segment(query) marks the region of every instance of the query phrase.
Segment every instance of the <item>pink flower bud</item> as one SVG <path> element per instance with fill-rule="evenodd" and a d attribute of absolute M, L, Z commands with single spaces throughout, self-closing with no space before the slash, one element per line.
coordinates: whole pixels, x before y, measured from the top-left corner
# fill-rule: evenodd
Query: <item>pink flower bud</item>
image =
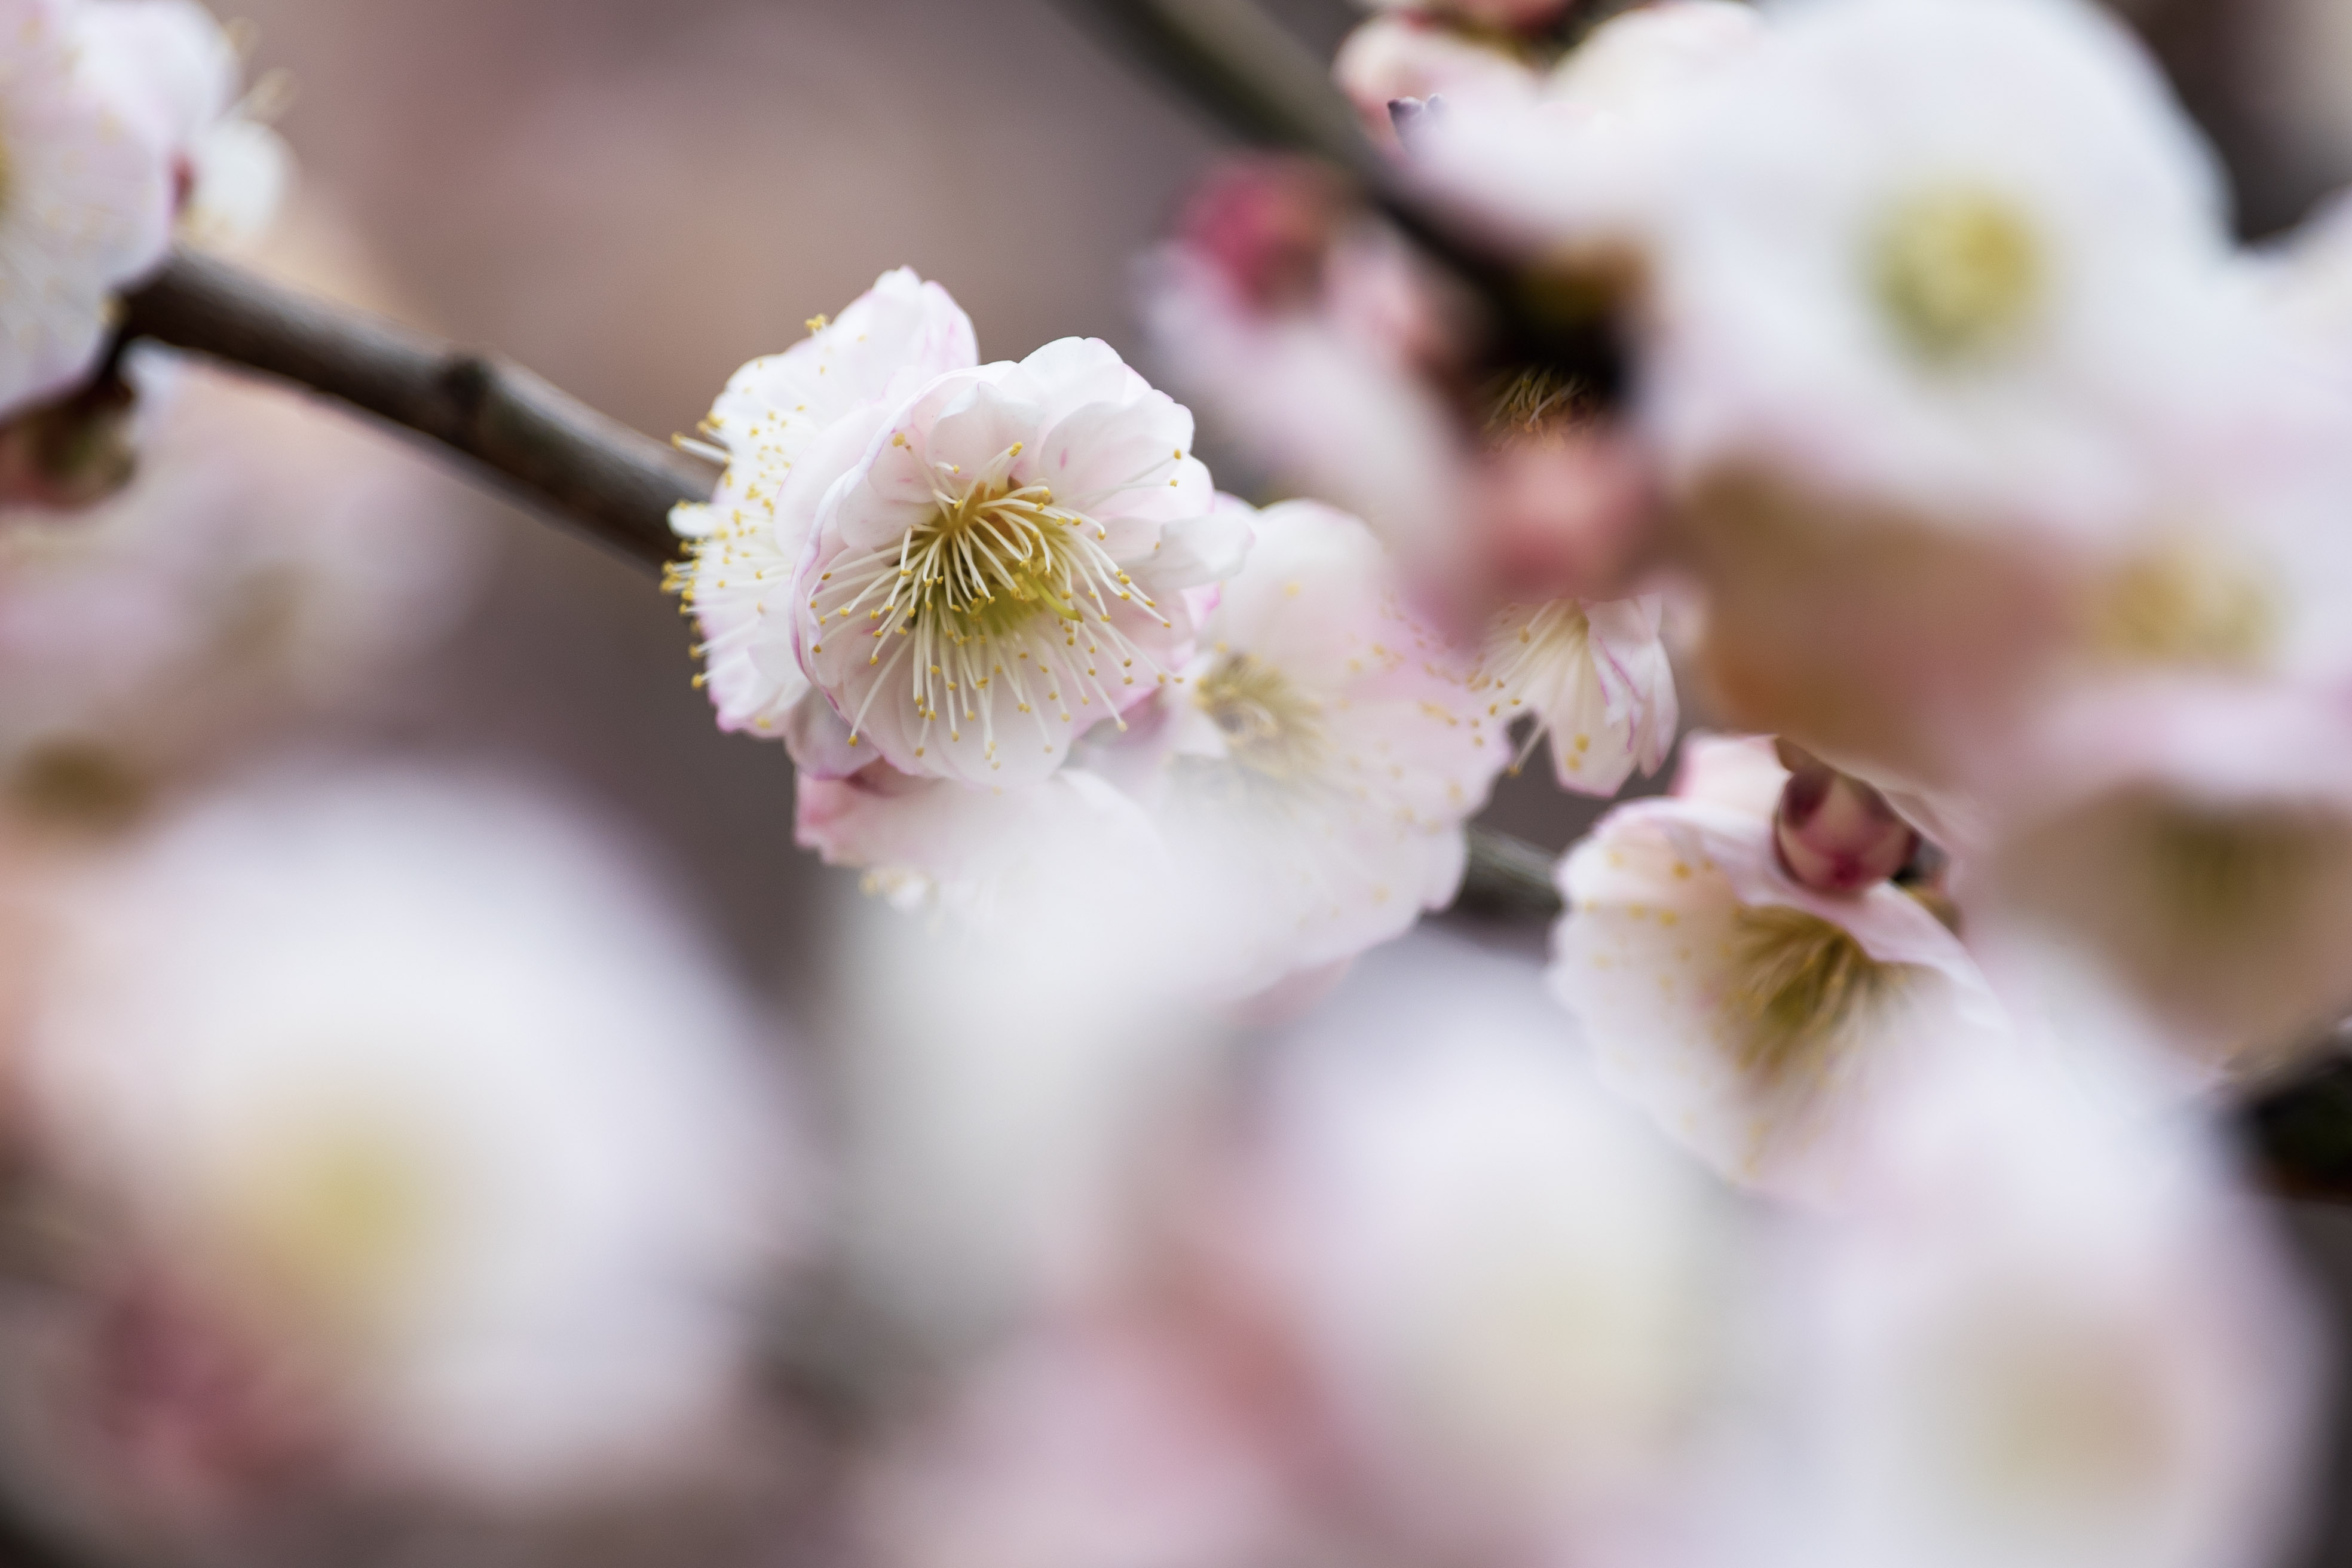
<path fill-rule="evenodd" d="M 1820 892 L 1855 892 L 1874 886 L 1899 872 L 1918 848 L 1918 834 L 1896 814 L 1879 791 L 1828 765 L 1784 742 L 1780 749 L 1791 774 L 1783 790 L 1776 816 L 1775 841 L 1780 866 L 1795 881 Z"/>
<path fill-rule="evenodd" d="M 1179 242 L 1220 272 L 1243 299 L 1268 312 L 1301 306 L 1320 292 L 1326 259 L 1346 208 L 1346 195 L 1329 171 L 1308 160 L 1271 157 L 1232 162 L 1210 173 L 1189 198 L 1178 223 Z"/>

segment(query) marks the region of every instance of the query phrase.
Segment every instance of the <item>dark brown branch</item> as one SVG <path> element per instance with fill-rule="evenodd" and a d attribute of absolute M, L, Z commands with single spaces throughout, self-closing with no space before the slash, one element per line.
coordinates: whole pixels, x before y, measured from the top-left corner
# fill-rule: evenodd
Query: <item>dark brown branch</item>
<path fill-rule="evenodd" d="M 657 567 L 677 552 L 667 515 L 678 500 L 708 499 L 714 476 L 709 468 L 589 408 L 525 370 L 366 313 L 290 289 L 211 258 L 183 251 L 152 281 L 125 300 L 124 333 L 188 350 L 326 395 L 469 458 L 508 492 L 640 562 Z"/>

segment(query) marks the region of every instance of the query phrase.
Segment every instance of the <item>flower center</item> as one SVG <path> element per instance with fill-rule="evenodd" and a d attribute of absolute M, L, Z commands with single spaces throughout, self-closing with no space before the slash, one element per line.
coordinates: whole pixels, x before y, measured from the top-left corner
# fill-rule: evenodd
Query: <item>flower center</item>
<path fill-rule="evenodd" d="M 1743 1026 L 1737 1064 L 1765 1088 L 1775 1088 L 1825 1067 L 1827 1048 L 1841 1031 L 1897 994 L 1907 966 L 1874 961 L 1850 933 L 1832 922 L 1800 910 L 1769 905 L 1742 907 L 1734 917 L 1728 947 L 1743 976 L 1729 1000 L 1732 1012 Z"/>
<path fill-rule="evenodd" d="M 1056 505 L 1047 485 L 1014 485 L 1008 470 L 1024 447 L 1016 442 L 967 484 L 950 465 L 936 465 L 934 513 L 890 547 L 844 560 L 823 576 L 810 602 L 820 624 L 858 620 L 872 644 L 867 665 L 884 667 L 852 722 L 852 743 L 902 663 L 919 730 L 919 758 L 936 723 L 960 742 L 964 723 L 979 722 L 992 766 L 996 766 L 995 706 L 999 690 L 1037 722 L 1048 752 L 1054 749 L 1044 710 L 1051 708 L 1065 725 L 1073 721 L 1066 691 L 1115 717 L 1118 708 L 1105 658 L 1118 659 L 1117 685 L 1133 686 L 1137 661 L 1156 677 L 1164 673 L 1114 622 L 1114 607 L 1125 604 L 1166 627 L 1154 604 L 1102 546 L 1108 531 L 1085 514 Z"/>
<path fill-rule="evenodd" d="M 1896 204 L 1873 238 L 1871 274 L 1878 303 L 1899 337 L 1923 358 L 1941 363 L 1976 356 L 2003 344 L 2026 326 L 2041 303 L 2046 281 L 2045 260 L 2033 224 L 2013 201 L 1982 189 L 1950 187 L 1920 192 Z"/>
<path fill-rule="evenodd" d="M 1275 668 L 1244 652 L 1230 656 L 1196 684 L 1194 700 L 1218 728 L 1233 761 L 1253 773 L 1276 781 L 1292 781 L 1313 773 L 1323 759 L 1326 746 L 1319 705 L 1301 692 Z"/>
<path fill-rule="evenodd" d="M 1582 382 L 1543 365 L 1507 373 L 1489 385 L 1485 431 L 1489 444 L 1499 446 L 1520 440 L 1556 445 L 1564 435 L 1591 422 L 1593 404 L 1590 390 Z"/>
<path fill-rule="evenodd" d="M 2174 546 L 2131 560 L 2101 584 L 2091 610 L 2091 639 L 2094 651 L 2114 661 L 2132 665 L 2189 666 L 2242 671 L 2259 664 L 2274 638 L 2276 616 L 2270 597 L 2250 575 L 2189 548 Z"/>
<path fill-rule="evenodd" d="M 305 1107 L 279 1137 L 260 1139 L 248 1151 L 230 1195 L 232 1218 L 255 1262 L 273 1282 L 356 1328 L 377 1321 L 414 1282 L 437 1226 L 442 1206 L 425 1151 L 412 1134 L 376 1111 L 352 1106 Z"/>

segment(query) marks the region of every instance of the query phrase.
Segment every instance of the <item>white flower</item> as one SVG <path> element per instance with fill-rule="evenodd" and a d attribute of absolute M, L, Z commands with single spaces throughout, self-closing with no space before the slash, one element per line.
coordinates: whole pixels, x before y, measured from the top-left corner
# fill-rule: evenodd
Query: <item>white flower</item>
<path fill-rule="evenodd" d="M 233 1313 L 325 1394 L 346 1436 L 382 1466 L 467 1491 L 499 1495 L 590 1485 L 686 1454 L 728 1404 L 749 1344 L 748 1290 L 797 1227 L 799 1172 L 779 1132 L 755 1026 L 741 999 L 611 846 L 545 799 L 391 773 L 276 782 L 196 808 L 85 888 L 27 1039 L 32 1102 L 47 1148 L 94 1199 L 121 1207 L 135 1247 Z"/>
<path fill-rule="evenodd" d="M 2263 1075 L 2320 1047 L 2352 992 L 2352 956 L 2343 937 L 2352 927 L 2352 729 L 2339 692 L 2213 680 L 2139 681 L 2054 706 L 2016 754 L 2017 774 L 1990 798 L 1993 832 L 1962 885 L 1963 900 L 1987 929 L 2043 954 L 2083 960 L 2160 1023 L 2177 1050 L 2207 1079 Z"/>
<path fill-rule="evenodd" d="M 1881 1107 L 1927 1062 L 1947 1049 L 2003 1050 L 2011 1039 L 2005 1014 L 1966 950 L 1925 905 L 1892 883 L 1849 894 L 1813 892 L 1786 873 L 1776 853 L 1773 814 L 1786 776 L 1768 741 L 1690 738 L 1675 798 L 1632 803 L 1612 813 L 1565 859 L 1559 877 L 1570 908 L 1555 932 L 1554 994 L 1582 1024 L 1603 1082 L 1643 1107 L 1665 1131 L 1734 1181 L 1828 1205 L 1849 1202 L 1875 1158 Z"/>
<path fill-rule="evenodd" d="M 1246 542 L 1232 516 L 1216 511 L 1208 470 L 1190 455 L 1192 418 L 1095 340 L 1061 339 L 1026 358 L 942 375 L 887 413 L 863 453 L 824 496 L 794 589 L 794 646 L 810 678 L 845 727 L 848 750 L 867 744 L 901 773 L 1012 787 L 1050 774 L 1080 733 L 1147 699 L 1180 668 L 1191 647 L 1191 616 L 1179 591 L 1229 573 Z"/>
<path fill-rule="evenodd" d="M 1535 30 L 1547 26 L 1566 10 L 1570 0 L 1363 0 L 1368 8 L 1377 11 L 1425 14 L 1436 17 L 1455 17 L 1475 25 L 1497 29 Z"/>
<path fill-rule="evenodd" d="M 76 21 L 90 68 L 110 80 L 126 110 L 147 119 L 170 152 L 181 190 L 179 214 L 182 233 L 200 243 L 226 243 L 255 238 L 268 226 L 291 178 L 291 154 L 277 133 L 249 110 L 266 104 L 236 97 L 243 68 L 233 40 L 198 0 L 84 0 Z"/>
<path fill-rule="evenodd" d="M 1136 1325 L 1090 1323 L 1033 1336 L 984 1363 L 945 1410 L 887 1453 L 868 1477 L 860 1515 L 865 1543 L 881 1568 L 1237 1568 L 1240 1564 L 1311 1561 L 1314 1541 L 1284 1463 L 1234 1389 L 1219 1386 L 1218 1370 L 1178 1340 Z"/>
<path fill-rule="evenodd" d="M 1369 19 L 1352 31 L 1333 59 L 1334 80 L 1356 106 L 1370 132 L 1383 145 L 1396 147 L 1398 140 L 1389 105 L 1395 100 L 1444 98 L 1449 107 L 1463 98 L 1528 97 L 1534 93 L 1538 78 L 1527 61 L 1485 39 L 1468 37 L 1416 16 L 1390 14 Z"/>
<path fill-rule="evenodd" d="M 1475 686 L 1494 694 L 1487 712 L 1507 723 L 1524 710 L 1535 719 L 1528 747 L 1548 732 L 1557 781 L 1563 789 L 1605 797 L 1614 795 L 1637 767 L 1647 775 L 1661 767 L 1675 740 L 1679 710 L 1671 665 L 1660 635 L 1664 601 L 1654 596 L 1590 605 L 1565 599 L 1533 607 L 1507 605 L 1491 620 Z"/>
<path fill-rule="evenodd" d="M 673 529 L 688 540 L 693 560 L 672 576 L 702 631 L 707 683 L 723 728 L 782 735 L 811 690 L 792 645 L 790 584 L 821 502 L 833 483 L 853 466 L 890 407 L 940 374 L 978 363 L 971 322 L 943 289 L 902 268 L 885 274 L 833 323 L 814 320 L 811 337 L 782 353 L 753 361 L 735 373 L 701 427 L 723 449 L 728 466 L 710 503 L 680 505 L 672 514 Z"/>
<path fill-rule="evenodd" d="M 1724 1393 L 1738 1373 L 1741 1327 L 1761 1316 L 1742 1290 L 1738 1211 L 1724 1191 L 1592 1084 L 1532 967 L 1425 933 L 1362 965 L 1277 1057 L 1261 1111 L 1270 1211 L 1304 1343 L 1372 1498 L 1442 1543 L 1439 1561 L 1674 1561 L 1667 1542 L 1697 1524 Z"/>
<path fill-rule="evenodd" d="M 796 784 L 797 840 L 832 864 L 863 869 L 867 890 L 885 894 L 902 908 L 940 908 L 975 926 L 1019 922 L 1034 932 L 1055 930 L 1076 939 L 1080 926 L 1128 907 L 1167 876 L 1159 836 L 1142 807 L 1099 774 L 1073 765 L 1031 785 L 998 791 L 905 774 L 878 761 L 843 780 L 803 776 Z"/>
<path fill-rule="evenodd" d="M 90 373 L 105 342 L 113 292 L 163 261 L 168 246 L 174 195 L 170 151 L 144 106 L 114 90 L 112 79 L 80 51 L 80 7 L 65 0 L 7 0 L 0 7 L 0 67 L 10 85 L 0 112 L 0 273 L 9 283 L 0 304 L 0 415 L 12 414 L 68 390 Z"/>
<path fill-rule="evenodd" d="M 130 367 L 141 397 L 140 469 L 127 489 L 71 515 L 0 510 L 0 788 L 18 809 L 108 812 L 168 775 L 180 774 L 331 704 L 345 702 L 452 626 L 468 602 L 473 533 L 430 470 L 382 438 L 320 407 L 214 372 L 138 355 Z"/>
<path fill-rule="evenodd" d="M 1462 524 L 1472 505 L 1473 463 L 1451 412 L 1413 361 L 1436 328 L 1402 243 L 1380 231 L 1355 230 L 1328 237 L 1328 249 L 1293 265 L 1312 272 L 1307 299 L 1259 300 L 1264 285 L 1216 254 L 1217 232 L 1162 247 L 1144 268 L 1144 316 L 1155 350 L 1182 390 L 1202 406 L 1219 434 L 1274 472 L 1288 489 L 1316 497 L 1361 518 L 1418 568 L 1461 574 L 1466 563 Z"/>
<path fill-rule="evenodd" d="M 1649 225 L 1643 414 L 1667 458 L 1685 476 L 1747 468 L 1787 476 L 1809 489 L 1964 527 L 2029 521 L 2086 534 L 2137 521 L 2159 497 L 2143 458 L 2198 421 L 2204 361 L 2218 333 L 2208 306 L 2228 250 L 2215 162 L 2122 25 L 2076 0 L 1814 0 L 1778 14 L 1756 47 L 1717 79 L 1643 178 L 1657 192 Z"/>
<path fill-rule="evenodd" d="M 2277 1562 L 2301 1529 L 2327 1375 L 2317 1323 L 2264 1213 L 2236 1191 L 2194 1127 L 2113 1117 L 2105 1107 L 2134 1098 L 2120 1085 L 2073 1100 L 1973 1065 L 1935 1081 L 1901 1119 L 1907 1169 L 1875 1194 L 1868 1215 L 1790 1259 L 1809 1333 L 1786 1348 L 1787 1391 L 1797 1410 L 1779 1438 L 1792 1465 L 1769 1504 L 1779 1527 L 1740 1532 L 1750 1560 L 1843 1568 L 1899 1563 L 1927 1568 L 2226 1568 Z"/>
<path fill-rule="evenodd" d="M 1454 896 L 1465 859 L 1464 825 L 1481 806 L 1507 754 L 1507 736 L 1471 688 L 1469 659 L 1407 607 L 1396 568 L 1362 522 L 1313 502 L 1290 502 L 1262 512 L 1248 564 L 1224 586 L 1201 630 L 1201 652 L 1163 700 L 1171 709 L 1170 757 L 1150 800 L 1191 903 L 1202 964 L 1244 992 L 1353 954 L 1398 934 Z"/>
<path fill-rule="evenodd" d="M 1416 138 L 1417 166 L 1449 199 L 1470 205 L 1485 221 L 1528 247 L 1559 255 L 1599 254 L 1640 245 L 1660 137 L 1672 135 L 1719 73 L 1754 49 L 1767 26 L 1758 7 L 1733 0 L 1654 0 L 1612 17 L 1561 59 L 1535 92 L 1458 95 Z"/>

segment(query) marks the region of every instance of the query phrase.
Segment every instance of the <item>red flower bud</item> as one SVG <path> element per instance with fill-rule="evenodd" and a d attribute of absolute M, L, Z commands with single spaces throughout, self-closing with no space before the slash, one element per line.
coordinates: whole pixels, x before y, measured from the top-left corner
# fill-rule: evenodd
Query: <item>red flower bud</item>
<path fill-rule="evenodd" d="M 1894 876 L 1910 861 L 1918 847 L 1919 837 L 1877 790 L 1784 743 L 1781 754 L 1792 769 L 1775 817 L 1776 849 L 1782 868 L 1801 885 L 1822 892 L 1859 892 Z"/>

